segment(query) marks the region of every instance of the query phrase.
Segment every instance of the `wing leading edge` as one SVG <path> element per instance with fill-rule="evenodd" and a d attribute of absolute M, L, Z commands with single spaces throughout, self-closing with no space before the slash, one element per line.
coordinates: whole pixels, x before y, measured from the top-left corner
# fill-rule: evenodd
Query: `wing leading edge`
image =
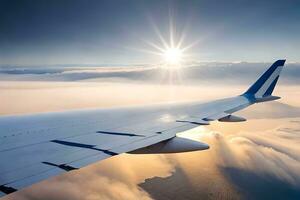
<path fill-rule="evenodd" d="M 176 133 L 191 129 L 200 125 L 209 125 L 210 121 L 217 120 L 225 122 L 230 121 L 245 121 L 244 118 L 233 116 L 232 113 L 243 109 L 255 103 L 274 100 L 280 98 L 272 95 L 285 60 L 278 60 L 243 94 L 239 96 L 205 103 L 198 103 L 170 104 L 131 108 L 87 110 L 17 116 L 6 116 L 0 117 L 0 193 L 9 194 L 27 186 L 64 172 L 72 171 L 112 156 L 127 152 L 144 153 L 177 152 L 193 149 L 207 149 L 208 145 L 201 143 L 197 144 L 190 141 L 177 139 Z M 192 145 L 191 149 L 186 147 L 186 145 Z"/>

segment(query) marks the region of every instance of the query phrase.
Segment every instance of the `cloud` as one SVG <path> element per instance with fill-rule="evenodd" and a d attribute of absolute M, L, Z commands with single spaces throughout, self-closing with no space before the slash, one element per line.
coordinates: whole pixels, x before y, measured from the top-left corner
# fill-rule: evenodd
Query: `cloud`
<path fill-rule="evenodd" d="M 96 83 L 92 82 L 41 82 L 29 81 L 25 82 L 15 81 L 3 81 L 0 85 L 0 97 L 1 101 L 0 108 L 0 115 L 7 114 L 59 111 L 84 108 L 104 108 L 116 106 L 137 105 L 141 105 L 175 101 L 186 101 L 199 100 L 203 101 L 215 98 L 222 97 L 239 92 L 239 87 L 224 87 L 221 89 L 217 87 L 200 87 L 193 86 L 145 84 L 105 82 Z M 125 96 L 123 91 L 127 91 Z"/>
<path fill-rule="evenodd" d="M 150 83 L 169 83 L 170 77 L 171 75 L 174 84 L 196 84 L 200 83 L 209 84 L 215 83 L 216 84 L 247 84 L 251 83 L 258 78 L 258 76 L 264 72 L 271 63 L 248 63 L 244 62 L 234 63 L 212 63 L 191 63 L 184 66 L 178 71 L 172 71 L 171 73 L 157 65 L 149 66 L 150 65 L 128 66 L 54 66 L 30 66 L 26 67 L 0 66 L 0 74 L 1 80 L 37 81 L 93 81 L 98 82 L 104 79 L 113 79 L 121 81 L 136 81 Z M 299 84 L 300 67 L 300 63 L 292 63 L 287 65 L 283 71 L 283 75 L 281 79 L 281 83 L 292 84 Z"/>
<path fill-rule="evenodd" d="M 208 142 L 212 148 L 211 153 L 215 158 L 215 164 L 219 169 L 223 175 L 241 191 L 246 194 L 252 198 L 261 198 L 270 188 L 282 187 L 280 188 L 292 191 L 287 195 L 295 194 L 298 198 L 300 195 L 300 151 L 299 145 L 300 139 L 299 123 L 295 123 L 295 120 L 285 119 L 274 119 L 270 121 L 265 120 L 264 123 L 269 123 L 276 124 L 276 122 L 281 121 L 281 125 L 272 129 L 253 131 L 245 129 L 241 125 L 240 131 L 234 132 L 229 131 L 219 132 L 220 128 L 210 131 L 202 132 L 202 139 Z M 269 183 L 260 188 L 260 192 L 257 193 L 257 188 L 253 186 L 254 184 L 261 185 L 261 183 Z M 264 120 L 251 120 L 250 125 L 256 125 Z M 275 193 L 280 191 L 273 191 Z"/>
<path fill-rule="evenodd" d="M 257 104 L 251 107 L 241 111 L 236 114 L 239 115 L 244 116 L 248 119 L 269 119 L 299 117 L 300 117 L 300 107 L 295 106 L 280 102 L 274 101 L 276 102 L 272 102 Z M 284 100 L 286 101 L 291 100 L 289 96 L 286 96 Z"/>
<path fill-rule="evenodd" d="M 295 158 L 290 154 L 280 148 L 280 144 L 272 143 L 271 141 L 267 144 L 259 142 L 259 139 L 251 139 L 247 134 L 243 134 L 243 136 L 233 136 L 228 139 L 223 136 L 218 136 L 216 140 L 217 140 L 218 150 L 217 154 L 221 156 L 218 164 L 223 167 L 243 169 L 257 174 L 263 176 L 266 174 L 272 176 L 274 176 L 279 179 L 290 184 L 299 186 L 300 182 L 300 161 Z M 290 148 L 287 150 L 295 150 L 295 148 Z M 297 152 L 299 155 L 299 148 Z"/>
<path fill-rule="evenodd" d="M 53 199 L 92 200 L 96 199 L 111 200 L 127 199 L 134 200 L 148 200 L 152 198 L 148 193 L 141 189 L 137 184 L 142 182 L 147 178 L 158 176 L 164 177 L 169 176 L 174 169 L 174 167 L 164 156 L 156 155 L 139 156 L 133 155 L 121 155 L 84 168 L 78 171 L 74 171 L 51 179 L 28 188 L 20 192 L 12 194 L 3 199 L 17 199 L 26 200 L 41 199 L 48 200 Z"/>

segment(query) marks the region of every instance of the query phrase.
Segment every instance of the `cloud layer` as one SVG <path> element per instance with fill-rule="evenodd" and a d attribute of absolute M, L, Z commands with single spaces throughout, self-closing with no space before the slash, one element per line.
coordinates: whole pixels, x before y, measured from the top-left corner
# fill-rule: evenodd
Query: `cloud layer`
<path fill-rule="evenodd" d="M 133 66 L 67 66 L 45 66 L 25 67 L 3 66 L 0 67 L 0 80 L 37 81 L 90 81 L 99 82 L 104 80 L 125 81 L 132 81 L 168 84 L 171 79 L 174 84 L 182 84 L 203 83 L 208 84 L 217 83 L 236 84 L 247 84 L 251 83 L 273 63 L 248 63 L 244 62 L 234 63 L 211 63 L 191 63 L 180 69 L 172 71 L 171 72 L 158 66 L 141 65 Z M 282 78 L 281 83 L 292 84 L 299 84 L 300 67 L 300 63 L 291 63 L 286 65 Z"/>

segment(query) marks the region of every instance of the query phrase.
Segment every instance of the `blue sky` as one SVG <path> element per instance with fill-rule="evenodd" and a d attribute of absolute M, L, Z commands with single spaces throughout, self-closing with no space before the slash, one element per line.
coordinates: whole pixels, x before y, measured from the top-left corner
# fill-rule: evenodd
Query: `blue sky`
<path fill-rule="evenodd" d="M 13 0 L 0 0 L 0 64 L 17 64 L 21 65 L 52 64 L 132 64 L 140 63 L 153 64 L 160 62 L 161 57 L 146 52 L 156 50 L 144 41 L 147 41 L 162 46 L 157 29 L 165 40 L 169 41 L 170 24 L 172 24 L 175 41 L 179 41 L 180 36 L 184 33 L 183 47 L 196 42 L 198 43 L 187 51 L 190 61 L 264 61 L 271 62 L 276 59 L 285 58 L 290 62 L 299 62 L 300 30 L 300 22 L 299 1 L 248 1 L 244 0 L 228 1 L 156 1 L 126 0 L 118 1 L 114 0 L 100 1 L 90 0 L 86 1 L 70 0 L 54 1 L 38 0 L 17 1 Z"/>

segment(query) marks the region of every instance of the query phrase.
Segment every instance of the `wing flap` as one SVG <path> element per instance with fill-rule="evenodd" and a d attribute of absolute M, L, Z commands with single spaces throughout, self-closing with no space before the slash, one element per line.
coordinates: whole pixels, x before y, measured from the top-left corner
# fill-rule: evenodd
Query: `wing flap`
<path fill-rule="evenodd" d="M 112 148 L 112 151 L 119 153 L 128 152 L 141 148 L 149 146 L 168 139 L 175 137 L 176 133 L 182 132 L 196 127 L 199 125 L 193 124 L 186 124 L 175 128 L 157 132 L 157 134 L 150 137 L 146 140 L 142 140 L 136 141 L 132 143 L 124 145 L 121 146 L 116 148 Z"/>
<path fill-rule="evenodd" d="M 230 115 L 230 114 L 223 112 L 224 113 L 220 113 L 214 114 L 204 118 L 205 121 L 212 121 L 220 119 L 225 117 L 229 115 Z"/>
<path fill-rule="evenodd" d="M 186 117 L 186 118 L 178 120 L 176 121 L 178 122 L 189 123 L 193 123 L 199 125 L 209 125 L 209 122 L 205 120 L 197 118 L 191 117 Z"/>

